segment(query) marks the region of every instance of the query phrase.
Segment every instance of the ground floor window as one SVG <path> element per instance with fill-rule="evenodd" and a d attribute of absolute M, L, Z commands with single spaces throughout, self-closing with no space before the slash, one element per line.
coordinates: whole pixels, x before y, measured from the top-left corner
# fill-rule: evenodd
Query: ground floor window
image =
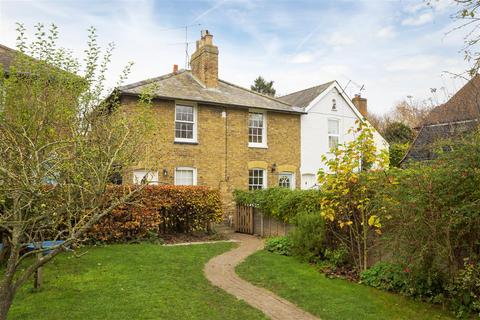
<path fill-rule="evenodd" d="M 266 188 L 266 173 L 264 169 L 250 169 L 249 172 L 249 185 L 248 183 L 249 190 L 255 190 L 262 189 Z"/>
<path fill-rule="evenodd" d="M 197 171 L 195 168 L 191 167 L 177 167 L 175 170 L 175 185 L 196 185 L 197 183 Z"/>
<path fill-rule="evenodd" d="M 157 185 L 158 183 L 158 172 L 154 171 L 144 170 L 134 170 L 133 175 L 133 183 L 136 184 L 142 184 Z"/>
<path fill-rule="evenodd" d="M 279 174 L 278 183 L 279 187 L 287 188 L 290 189 L 295 189 L 294 174 L 290 172 L 284 172 Z"/>

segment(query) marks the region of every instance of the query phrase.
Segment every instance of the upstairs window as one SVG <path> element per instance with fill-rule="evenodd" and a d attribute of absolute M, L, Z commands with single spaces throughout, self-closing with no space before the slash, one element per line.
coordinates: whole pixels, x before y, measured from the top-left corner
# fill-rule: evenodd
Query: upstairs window
<path fill-rule="evenodd" d="M 175 171 L 175 185 L 196 185 L 197 183 L 197 173 L 195 168 L 189 167 L 177 167 Z"/>
<path fill-rule="evenodd" d="M 133 173 L 133 180 L 134 184 L 142 184 L 157 185 L 158 183 L 158 172 L 149 171 L 145 170 L 135 170 Z"/>
<path fill-rule="evenodd" d="M 266 171 L 263 169 L 250 169 L 249 172 L 249 185 L 248 183 L 249 190 L 254 190 L 265 189 L 266 187 Z"/>
<path fill-rule="evenodd" d="M 263 148 L 267 147 L 266 138 L 266 114 L 263 112 L 249 112 L 248 131 L 249 143 L 249 147 L 263 147 Z"/>
<path fill-rule="evenodd" d="M 196 117 L 196 108 L 193 106 L 183 105 L 177 104 L 175 107 L 175 141 L 180 142 L 197 142 L 196 126 L 197 128 Z"/>
<path fill-rule="evenodd" d="M 328 119 L 328 136 L 329 150 L 334 149 L 338 146 L 339 142 L 339 120 L 333 119 Z"/>

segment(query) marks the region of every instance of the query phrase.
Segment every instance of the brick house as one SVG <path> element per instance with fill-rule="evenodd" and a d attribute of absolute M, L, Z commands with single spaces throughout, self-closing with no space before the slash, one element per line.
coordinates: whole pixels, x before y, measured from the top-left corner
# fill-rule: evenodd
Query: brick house
<path fill-rule="evenodd" d="M 232 208 L 232 192 L 236 189 L 257 189 L 276 186 L 295 188 L 300 186 L 299 172 L 300 164 L 300 117 L 304 111 L 278 99 L 263 95 L 227 82 L 218 78 L 218 49 L 213 43 L 211 33 L 203 30 L 201 38 L 196 45 L 196 51 L 191 57 L 191 70 L 175 70 L 171 73 L 155 78 L 119 87 L 121 105 L 132 105 L 137 103 L 139 95 L 148 88 L 153 91 L 153 109 L 162 123 L 159 135 L 159 140 L 149 147 L 150 160 L 138 164 L 125 182 L 139 183 L 143 180 L 155 184 L 202 185 L 220 189 L 227 211 Z"/>

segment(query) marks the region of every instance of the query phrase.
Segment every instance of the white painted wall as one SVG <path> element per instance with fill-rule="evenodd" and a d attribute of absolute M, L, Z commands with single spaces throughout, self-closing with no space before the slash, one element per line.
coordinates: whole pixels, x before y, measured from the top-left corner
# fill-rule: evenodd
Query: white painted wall
<path fill-rule="evenodd" d="M 307 107 L 308 113 L 301 116 L 301 166 L 300 170 L 302 175 L 301 180 L 301 185 L 302 189 L 308 189 L 316 187 L 317 181 L 317 173 L 320 168 L 326 169 L 321 159 L 324 154 L 328 156 L 330 153 L 328 138 L 328 119 L 335 119 L 339 120 L 339 142 L 340 144 L 353 140 L 353 135 L 348 133 L 349 129 L 355 126 L 355 121 L 360 118 L 352 108 L 353 105 L 346 100 L 344 96 L 339 93 L 341 89 L 333 84 L 323 95 L 312 101 L 311 105 Z M 377 148 L 388 148 L 388 145 L 381 135 L 375 132 L 374 137 Z M 336 111 L 332 111 L 333 98 L 336 102 Z"/>

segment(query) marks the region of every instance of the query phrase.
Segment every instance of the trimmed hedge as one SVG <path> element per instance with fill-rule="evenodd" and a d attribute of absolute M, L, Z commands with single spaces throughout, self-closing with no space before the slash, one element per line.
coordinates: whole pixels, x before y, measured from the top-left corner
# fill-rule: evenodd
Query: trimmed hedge
<path fill-rule="evenodd" d="M 321 193 L 317 190 L 292 190 L 284 188 L 277 187 L 260 190 L 254 190 L 248 191 L 238 190 L 234 191 L 234 198 L 237 205 L 251 205 L 256 207 L 266 215 L 269 215 L 285 222 L 290 223 L 294 222 L 294 218 L 300 213 L 309 213 L 320 212 L 320 201 Z"/>
<path fill-rule="evenodd" d="M 128 203 L 119 206 L 110 214 L 102 218 L 92 229 L 87 236 L 89 240 L 111 242 L 119 242 L 145 238 L 157 235 L 171 233 L 184 233 L 207 230 L 210 223 L 222 221 L 222 204 L 218 190 L 212 190 L 206 187 L 194 186 L 142 186 L 142 190 Z M 139 186 L 130 186 L 121 185 L 109 187 L 106 194 L 107 198 L 106 207 L 114 199 L 122 196 L 127 188 L 139 188 Z"/>

